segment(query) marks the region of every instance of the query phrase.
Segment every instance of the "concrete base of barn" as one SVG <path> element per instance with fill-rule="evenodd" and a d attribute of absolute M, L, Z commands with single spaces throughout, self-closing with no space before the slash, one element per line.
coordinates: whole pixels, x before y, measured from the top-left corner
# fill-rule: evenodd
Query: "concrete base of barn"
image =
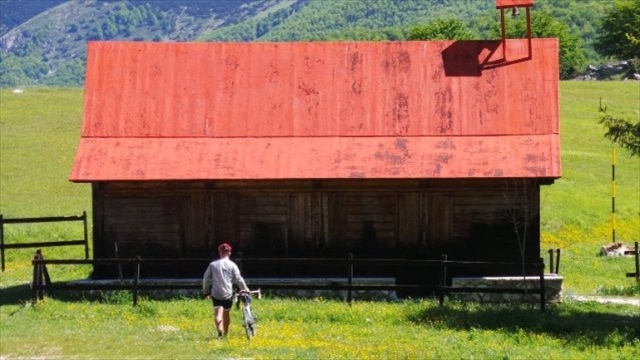
<path fill-rule="evenodd" d="M 248 279 L 246 280 L 251 288 L 260 288 L 261 284 L 280 285 L 284 287 L 293 287 L 298 285 L 311 286 L 348 286 L 348 281 L 344 278 L 264 278 L 260 279 Z M 316 298 L 320 297 L 327 298 L 347 299 L 348 293 L 346 290 L 316 289 L 265 289 L 264 293 L 279 296 L 302 298 Z M 395 291 L 387 290 L 353 290 L 352 295 L 354 300 L 397 300 L 397 296 Z M 371 278 L 353 278 L 353 286 L 395 286 L 395 278 L 381 278 L 373 277 Z"/>
<path fill-rule="evenodd" d="M 457 277 L 452 278 L 452 287 L 456 288 L 475 288 L 479 289 L 486 288 L 515 289 L 539 289 L 540 278 L 537 276 L 511 276 L 507 277 Z M 540 293 L 534 293 L 526 294 L 518 293 L 466 292 L 451 293 L 450 298 L 465 301 L 473 301 L 485 303 L 540 303 Z M 544 278 L 546 302 L 550 304 L 562 302 L 562 289 L 563 277 L 556 274 L 545 274 Z"/>
<path fill-rule="evenodd" d="M 247 285 L 253 290 L 260 288 L 263 296 L 309 298 L 347 299 L 347 290 L 330 289 L 331 286 L 346 286 L 349 282 L 344 278 L 246 278 Z M 198 278 L 177 279 L 159 278 L 157 279 L 141 279 L 139 283 L 141 288 L 138 293 L 141 296 L 153 299 L 182 298 L 202 298 L 202 279 Z M 352 295 L 354 300 L 397 300 L 396 292 L 391 290 L 353 290 Z M 69 283 L 78 287 L 103 287 L 122 285 L 133 286 L 133 279 L 104 279 L 96 280 L 88 279 L 74 281 Z M 353 286 L 395 286 L 395 278 L 353 278 Z M 100 298 L 117 290 L 77 290 L 76 295 L 86 298 L 93 299 Z M 314 286 L 329 287 L 329 289 L 307 289 Z M 262 288 L 261 285 L 270 285 L 278 289 Z M 295 286 L 308 287 L 305 289 L 294 289 Z M 158 287 L 154 289 L 143 289 L 146 287 Z"/>

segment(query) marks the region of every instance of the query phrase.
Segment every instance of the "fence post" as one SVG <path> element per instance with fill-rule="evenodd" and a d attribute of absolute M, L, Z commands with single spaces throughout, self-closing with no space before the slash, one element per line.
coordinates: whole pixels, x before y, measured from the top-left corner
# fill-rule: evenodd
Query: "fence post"
<path fill-rule="evenodd" d="M 625 255 L 629 255 L 633 254 L 635 259 L 635 272 L 633 273 L 626 273 L 626 277 L 635 277 L 636 281 L 636 282 L 640 283 L 640 258 L 639 260 L 640 254 L 639 252 L 638 241 L 634 242 L 634 250 L 632 251 L 625 251 L 624 253 Z"/>
<path fill-rule="evenodd" d="M 553 249 L 549 249 L 548 251 L 550 260 L 550 266 L 549 273 L 554 274 L 554 251 Z"/>
<path fill-rule="evenodd" d="M 4 221 L 3 216 L 4 215 L 0 214 L 0 243 L 1 263 L 1 269 L 3 273 L 5 270 L 5 258 L 4 237 Z"/>
<path fill-rule="evenodd" d="M 82 216 L 83 220 L 84 232 L 85 255 L 85 259 L 88 259 L 89 255 L 88 244 L 88 235 L 87 222 L 87 218 L 86 211 L 83 211 L 83 215 Z"/>
<path fill-rule="evenodd" d="M 51 280 L 46 264 L 42 263 L 41 265 L 41 269 L 43 277 L 43 283 L 46 287 L 47 286 L 51 285 Z M 40 254 L 40 260 L 45 260 L 43 255 L 41 249 L 37 249 Z M 43 292 L 44 294 L 44 290 L 43 288 Z"/>
<path fill-rule="evenodd" d="M 558 247 L 558 249 L 556 249 L 556 261 L 555 270 L 555 274 L 559 275 L 559 267 L 560 261 L 561 251 Z"/>
<path fill-rule="evenodd" d="M 122 262 L 118 261 L 117 265 L 118 267 L 119 281 L 122 282 L 123 280 Z M 115 258 L 119 260 L 119 251 L 118 247 L 117 242 L 118 241 L 114 240 L 114 244 Z"/>
<path fill-rule="evenodd" d="M 85 259 L 88 259 L 88 233 L 86 211 L 83 211 L 83 216 L 49 217 L 27 218 L 20 218 L 6 219 L 6 221 L 1 213 L 0 216 L 0 262 L 1 272 L 5 271 L 6 258 L 5 253 L 8 245 L 8 249 L 21 248 L 31 248 L 53 246 L 61 246 L 82 245 L 84 242 L 85 250 Z M 19 224 L 28 223 L 49 222 L 72 221 L 76 221 L 79 220 L 83 220 L 84 230 L 84 240 L 60 241 L 36 242 L 17 244 L 12 244 L 6 245 L 4 237 L 4 226 L 6 223 Z"/>
<path fill-rule="evenodd" d="M 639 260 L 640 255 L 640 251 L 638 242 L 637 241 L 634 243 L 635 255 L 635 275 L 636 281 L 640 283 L 640 258 Z"/>
<path fill-rule="evenodd" d="M 447 281 L 447 269 L 446 265 L 447 259 L 447 255 L 442 253 L 441 258 L 441 278 L 439 300 L 439 305 L 443 307 L 445 295 L 445 289 Z"/>
<path fill-rule="evenodd" d="M 241 274 L 243 273 L 243 265 L 242 260 L 243 256 L 243 252 L 238 252 L 237 255 L 234 260 L 236 263 L 239 269 Z"/>
<path fill-rule="evenodd" d="M 38 276 L 38 264 L 34 261 L 39 259 L 38 251 L 34 255 L 32 263 L 33 265 L 33 270 L 31 286 L 32 296 L 32 303 L 34 306 L 37 302 L 37 298 Z"/>
<path fill-rule="evenodd" d="M 44 286 L 48 283 L 50 283 L 50 279 L 45 264 L 39 262 L 38 267 L 38 274 L 39 280 L 38 278 L 39 285 L 38 296 L 39 300 L 44 300 L 44 296 L 45 292 Z M 37 252 L 39 256 L 39 260 L 44 260 L 41 249 L 38 249 Z"/>
<path fill-rule="evenodd" d="M 135 275 L 134 279 L 133 300 L 133 305 L 136 306 L 138 302 L 138 287 L 140 278 L 140 274 L 141 260 L 140 256 L 137 256 L 135 260 Z"/>
<path fill-rule="evenodd" d="M 538 259 L 540 262 L 539 267 L 540 289 L 539 294 L 540 292 L 540 307 L 542 312 L 545 312 L 546 296 L 545 292 L 546 292 L 545 286 L 544 271 L 545 267 L 543 258 Z"/>
<path fill-rule="evenodd" d="M 349 253 L 348 256 L 348 286 L 347 301 L 349 305 L 351 305 L 353 300 L 352 295 L 353 275 L 353 253 Z"/>
<path fill-rule="evenodd" d="M 44 292 L 43 285 L 44 281 L 43 276 L 43 264 L 36 262 L 38 260 L 42 260 L 41 250 L 39 248 L 34 255 L 33 264 L 34 266 L 32 284 L 32 302 L 34 306 L 39 300 L 44 300 Z"/>

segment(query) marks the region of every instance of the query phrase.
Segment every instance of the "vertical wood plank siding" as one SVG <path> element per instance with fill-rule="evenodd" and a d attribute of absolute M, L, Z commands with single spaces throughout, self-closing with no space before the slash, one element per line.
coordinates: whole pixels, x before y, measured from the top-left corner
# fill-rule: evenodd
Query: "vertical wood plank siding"
<path fill-rule="evenodd" d="M 104 246 L 96 248 L 96 257 L 113 257 L 115 249 L 110 245 L 117 241 L 121 256 L 209 257 L 218 243 L 229 242 L 246 256 L 265 257 L 343 256 L 350 251 L 361 257 L 375 257 L 438 258 L 443 251 L 466 259 L 492 259 L 517 256 L 517 236 L 513 231 L 514 217 L 529 213 L 527 243 L 533 260 L 537 259 L 539 231 L 539 184 L 531 180 L 510 180 L 515 184 L 526 184 L 527 195 L 519 194 L 508 180 L 443 181 L 426 183 L 408 180 L 390 185 L 388 181 L 365 181 L 348 185 L 338 182 L 235 182 L 209 184 L 195 182 L 146 184 L 141 194 L 139 183 L 106 183 L 93 188 L 103 203 L 101 211 L 96 212 L 96 236 Z"/>

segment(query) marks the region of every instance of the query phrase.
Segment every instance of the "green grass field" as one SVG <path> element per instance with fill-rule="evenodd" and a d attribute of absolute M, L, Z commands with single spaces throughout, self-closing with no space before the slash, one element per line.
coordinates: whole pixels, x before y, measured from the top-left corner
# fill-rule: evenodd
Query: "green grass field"
<path fill-rule="evenodd" d="M 562 250 L 560 271 L 565 277 L 565 289 L 572 293 L 593 294 L 599 291 L 632 286 L 632 280 L 625 278 L 625 272 L 633 271 L 632 259 L 610 259 L 596 256 L 601 246 L 612 242 L 611 142 L 603 137 L 604 129 L 597 123 L 600 100 L 614 116 L 637 120 L 640 116 L 640 85 L 636 82 L 623 82 L 561 82 L 560 89 L 562 166 L 563 176 L 552 185 L 544 187 L 541 198 L 542 220 L 542 256 L 548 260 L 546 250 L 558 248 Z M 68 179 L 79 140 L 83 101 L 83 89 L 28 89 L 19 95 L 5 89 L 0 91 L 0 213 L 6 218 L 23 217 L 72 215 L 91 210 L 90 185 L 70 183 Z M 616 240 L 631 245 L 640 239 L 640 160 L 617 148 L 616 165 Z M 80 236 L 79 227 L 65 223 L 6 226 L 6 238 L 18 242 L 59 239 Z M 32 251 L 8 251 L 7 255 L 10 261 L 9 267 L 22 266 L 31 257 Z M 47 253 L 57 257 L 81 256 L 83 250 L 76 248 L 46 248 Z"/>
<path fill-rule="evenodd" d="M 213 340 L 209 303 L 202 300 L 186 299 L 159 302 L 145 299 L 136 307 L 131 307 L 130 294 L 124 293 L 102 302 L 51 297 L 34 307 L 28 304 L 32 250 L 7 251 L 7 269 L 0 277 L 0 359 L 29 358 L 163 358 L 183 359 L 206 358 L 347 358 L 531 358 L 640 359 L 640 312 L 637 307 L 565 302 L 541 314 L 537 308 L 449 303 L 442 309 L 432 300 L 408 300 L 400 302 L 357 302 L 351 307 L 342 302 L 318 299 L 305 301 L 269 298 L 254 302 L 259 318 L 258 337 L 248 345 L 239 328 L 238 311 L 234 312 L 234 328 L 229 340 Z M 612 242 L 611 203 L 611 143 L 603 137 L 604 129 L 597 123 L 600 98 L 612 115 L 637 120 L 640 116 L 640 86 L 639 82 L 561 82 L 562 178 L 542 190 L 542 256 L 547 259 L 546 249 L 559 248 L 563 252 L 559 272 L 565 277 L 564 294 L 640 296 L 640 287 L 624 273 L 634 271 L 633 259 L 597 257 L 599 247 Z M 6 89 L 0 91 L 0 212 L 5 218 L 74 215 L 91 209 L 90 185 L 69 183 L 68 179 L 80 134 L 83 90 L 79 89 L 29 89 L 18 95 Z M 616 175 L 616 240 L 629 244 L 640 240 L 640 161 L 617 148 Z M 81 237 L 79 225 L 58 224 L 6 225 L 5 237 L 13 243 Z M 88 267 L 51 267 L 53 281 L 83 278 L 91 271 Z M 44 248 L 49 258 L 83 258 L 82 247 Z"/>
<path fill-rule="evenodd" d="M 561 146 L 563 176 L 552 185 L 544 188 L 541 197 L 542 249 L 558 248 L 562 250 L 560 272 L 565 278 L 564 290 L 569 293 L 592 294 L 602 292 L 607 293 L 616 288 L 635 289 L 636 294 L 640 294 L 632 279 L 625 278 L 625 273 L 635 271 L 632 259 L 597 257 L 600 246 L 612 243 L 612 143 L 603 137 L 604 129 L 598 122 L 598 107 L 601 100 L 611 115 L 636 121 L 640 120 L 640 84 L 636 82 L 576 82 L 568 81 L 560 84 Z M 629 153 L 616 147 L 616 220 L 615 224 L 616 241 L 631 245 L 636 241 L 640 241 L 640 158 L 631 158 Z"/>
<path fill-rule="evenodd" d="M 81 89 L 31 89 L 19 94 L 14 94 L 4 88 L 0 93 L 0 150 L 2 154 L 0 161 L 2 199 L 0 199 L 0 211 L 6 217 L 23 217 L 74 214 L 90 209 L 90 187 L 86 185 L 72 184 L 68 179 L 79 140 L 82 117 L 83 94 Z"/>
<path fill-rule="evenodd" d="M 228 339 L 220 340 L 214 339 L 210 301 L 188 299 L 158 302 L 146 300 L 134 308 L 130 302 L 109 301 L 101 303 L 82 301 L 71 302 L 49 299 L 33 308 L 11 306 L 12 312 L 0 310 L 0 357 L 4 359 L 30 358 L 47 359 L 351 359 L 529 359 L 541 358 L 562 359 L 637 359 L 640 355 L 637 307 L 568 303 L 550 309 L 542 315 L 536 308 L 450 303 L 440 309 L 436 301 L 370 302 L 356 302 L 351 307 L 342 302 L 319 299 L 313 300 L 267 299 L 253 301 L 258 321 L 257 335 L 249 344 L 240 325 L 239 312 L 232 309 L 232 323 Z"/>

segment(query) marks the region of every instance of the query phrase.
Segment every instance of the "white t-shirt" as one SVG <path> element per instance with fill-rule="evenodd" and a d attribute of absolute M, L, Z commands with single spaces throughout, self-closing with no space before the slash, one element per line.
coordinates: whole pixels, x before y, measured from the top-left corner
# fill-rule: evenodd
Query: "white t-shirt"
<path fill-rule="evenodd" d="M 203 277 L 203 291 L 206 293 L 210 293 L 212 297 L 221 300 L 231 299 L 233 295 L 233 290 L 232 285 L 235 284 L 242 290 L 249 290 L 245 282 L 240 273 L 239 269 L 235 263 L 226 256 L 210 263 L 207 268 Z"/>

